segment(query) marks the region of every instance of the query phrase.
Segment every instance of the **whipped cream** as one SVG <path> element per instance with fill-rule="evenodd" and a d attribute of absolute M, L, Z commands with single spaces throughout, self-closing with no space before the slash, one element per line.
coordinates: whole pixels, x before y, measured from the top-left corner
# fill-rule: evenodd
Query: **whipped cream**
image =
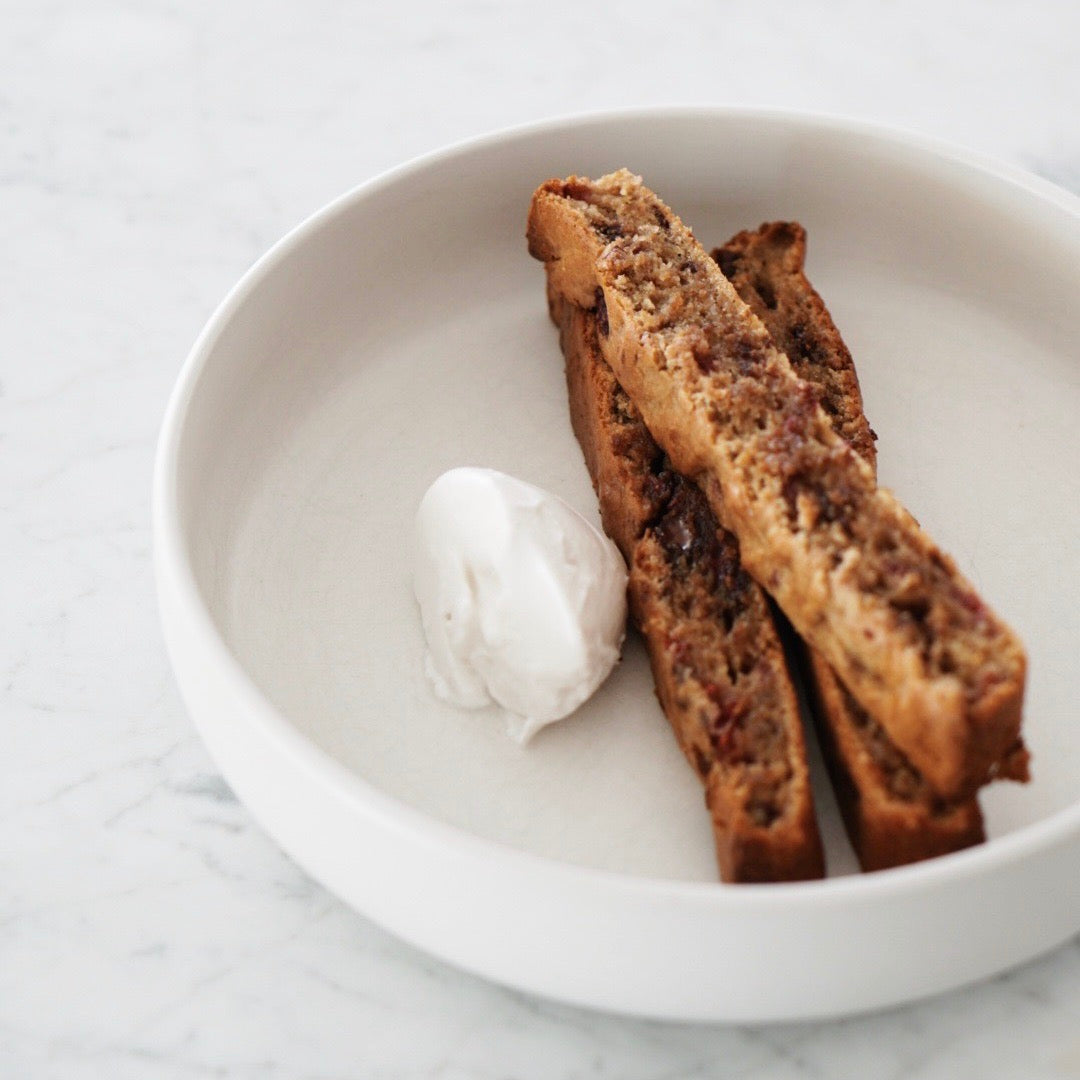
<path fill-rule="evenodd" d="M 538 729 L 573 712 L 600 686 L 618 660 L 626 622 L 626 565 L 612 542 L 558 497 L 500 472 L 482 468 L 456 468 L 440 476 L 426 492 L 418 510 L 414 587 L 427 640 L 425 670 L 439 698 L 470 709 L 496 704 L 505 711 L 511 736 L 524 744 Z"/>

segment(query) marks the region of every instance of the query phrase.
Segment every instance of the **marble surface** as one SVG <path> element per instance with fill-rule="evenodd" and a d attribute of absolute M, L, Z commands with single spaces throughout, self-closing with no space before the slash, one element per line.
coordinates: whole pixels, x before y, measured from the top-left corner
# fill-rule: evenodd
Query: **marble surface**
<path fill-rule="evenodd" d="M 0 507 L 0 702 L 0 1076 L 185 1080 L 200 1078 L 543 1078 L 1080 1077 L 1080 940 L 997 980 L 888 1013 L 830 1023 L 757 1027 L 689 1027 L 594 1015 L 489 986 L 407 948 L 327 895 L 272 846 L 216 773 L 180 705 L 159 637 L 150 566 L 149 481 L 155 434 L 177 368 L 205 318 L 242 271 L 284 231 L 335 195 L 410 156 L 489 129 L 586 109 L 653 103 L 765 104 L 843 113 L 943 137 L 1024 166 L 1080 193 L 1079 9 L 1070 3 L 962 3 L 709 5 L 678 0 L 661 19 L 652 5 L 526 4 L 165 2 L 13 3 L 0 7 Z"/>

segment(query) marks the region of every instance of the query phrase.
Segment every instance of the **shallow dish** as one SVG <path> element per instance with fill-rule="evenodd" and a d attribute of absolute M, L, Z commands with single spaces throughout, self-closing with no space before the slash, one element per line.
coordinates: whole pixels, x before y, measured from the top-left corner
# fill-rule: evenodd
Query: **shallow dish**
<path fill-rule="evenodd" d="M 163 425 L 155 482 L 155 559 L 166 640 L 187 707 L 229 783 L 266 829 L 313 877 L 390 931 L 452 963 L 514 987 L 593 1007 L 666 1018 L 753 1021 L 836 1015 L 891 1005 L 982 978 L 1049 949 L 1080 929 L 1080 730 L 1075 722 L 1080 599 L 1075 467 L 1080 458 L 1080 373 L 1075 355 L 1075 297 L 1080 294 L 1080 200 L 1022 173 L 924 140 L 838 120 L 747 110 L 658 110 L 555 121 L 475 141 L 404 166 L 345 195 L 287 236 L 244 277 L 215 314 L 188 358 Z M 542 268 L 525 253 L 524 218 L 531 189 L 549 175 L 598 174 L 625 165 L 642 174 L 710 246 L 766 219 L 797 218 L 809 229 L 809 270 L 857 359 L 870 421 L 878 432 L 881 481 L 894 489 L 1028 643 L 1031 665 L 1025 730 L 1036 759 L 1030 786 L 997 785 L 983 796 L 991 840 L 981 848 L 893 872 L 856 875 L 825 784 L 817 788 L 832 877 L 814 884 L 733 887 L 716 884 L 708 814 L 655 701 L 643 652 L 635 641 L 603 690 L 576 715 L 519 749 L 489 713 L 457 713 L 434 700 L 421 674 L 422 637 L 409 577 L 412 517 L 433 477 L 454 464 L 491 465 L 555 491 L 596 520 L 595 502 L 568 421 L 557 337 L 545 314 Z"/>

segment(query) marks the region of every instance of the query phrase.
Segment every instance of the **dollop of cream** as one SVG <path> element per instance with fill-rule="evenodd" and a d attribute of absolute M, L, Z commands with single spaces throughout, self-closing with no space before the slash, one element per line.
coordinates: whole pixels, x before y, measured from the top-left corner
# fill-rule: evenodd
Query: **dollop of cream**
<path fill-rule="evenodd" d="M 437 478 L 422 499 L 417 515 L 414 586 L 427 642 L 425 669 L 438 697 L 460 707 L 475 708 L 496 704 L 505 711 L 511 736 L 524 743 L 539 729 L 572 713 L 596 691 L 618 660 L 626 626 L 626 567 L 616 545 L 557 496 L 508 475 L 486 468 L 456 468 Z"/>

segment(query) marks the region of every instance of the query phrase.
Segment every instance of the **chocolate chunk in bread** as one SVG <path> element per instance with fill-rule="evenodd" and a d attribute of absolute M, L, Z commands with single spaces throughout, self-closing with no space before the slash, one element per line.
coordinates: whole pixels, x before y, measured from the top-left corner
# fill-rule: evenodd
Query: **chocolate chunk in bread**
<path fill-rule="evenodd" d="M 529 251 L 545 262 L 553 292 L 582 307 L 596 307 L 599 288 L 608 332 L 598 336 L 601 352 L 675 469 L 699 483 L 719 520 L 738 537 L 743 565 L 777 601 L 802 637 L 824 655 L 851 693 L 943 798 L 963 798 L 991 777 L 1018 737 L 1026 660 L 1021 644 L 891 494 L 877 487 L 872 469 L 832 428 L 815 385 L 797 376 L 787 358 L 683 223 L 638 178 L 623 170 L 597 181 L 576 177 L 544 183 L 534 194 L 528 222 Z"/>

